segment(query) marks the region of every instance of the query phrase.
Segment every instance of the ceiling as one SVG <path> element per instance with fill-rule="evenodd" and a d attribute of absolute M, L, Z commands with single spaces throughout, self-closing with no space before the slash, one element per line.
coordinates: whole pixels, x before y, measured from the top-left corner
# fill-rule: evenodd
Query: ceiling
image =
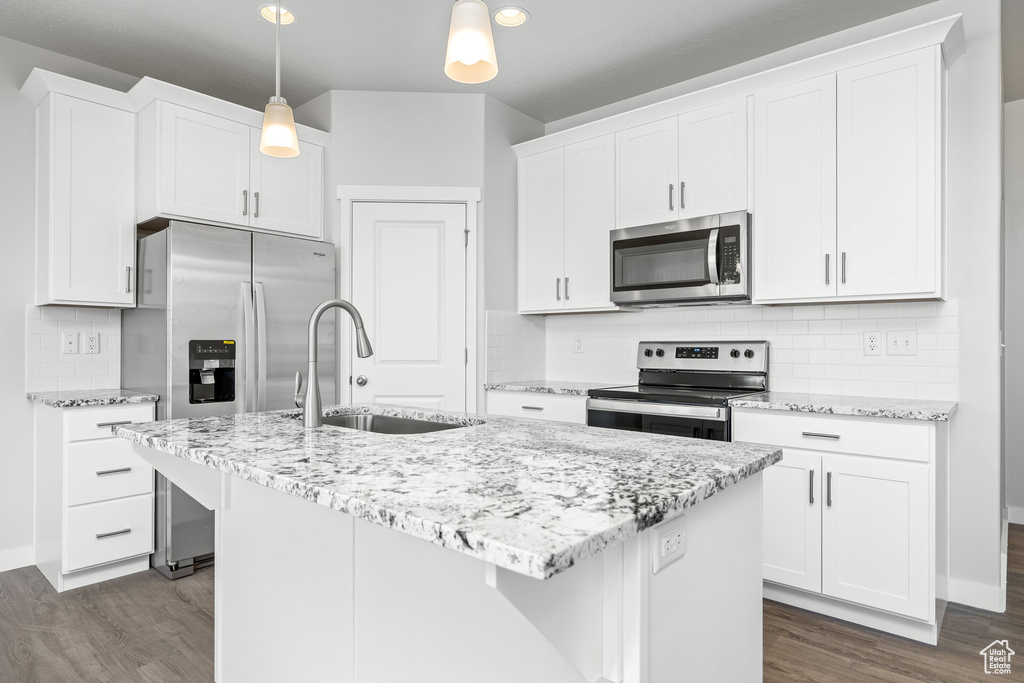
<path fill-rule="evenodd" d="M 442 71 L 452 0 L 282 0 L 297 16 L 296 23 L 282 28 L 282 95 L 297 106 L 331 89 L 485 93 L 545 123 L 699 76 L 831 33 L 930 2 L 926 0 L 645 0 L 634 2 L 563 0 L 520 0 L 532 18 L 520 28 L 493 27 L 500 72 L 491 82 L 471 87 L 447 80 Z M 274 88 L 274 26 L 258 16 L 259 0 L 178 0 L 172 3 L 147 0 L 4 0 L 0 35 L 139 77 L 149 76 L 261 110 Z M 492 10 L 499 6 L 497 0 L 488 0 Z"/>

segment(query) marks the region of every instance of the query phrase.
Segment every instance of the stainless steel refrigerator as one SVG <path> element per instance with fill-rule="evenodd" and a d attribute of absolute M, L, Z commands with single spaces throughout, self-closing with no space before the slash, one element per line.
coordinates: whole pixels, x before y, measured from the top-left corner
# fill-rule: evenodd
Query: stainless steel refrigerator
<path fill-rule="evenodd" d="M 335 297 L 335 250 L 332 244 L 174 221 L 164 230 L 141 239 L 138 244 L 137 307 L 122 313 L 122 385 L 127 389 L 159 394 L 156 419 L 173 419 L 294 408 L 294 375 L 307 369 L 307 327 L 310 314 L 321 301 Z M 150 564 L 172 579 L 214 562 L 214 514 L 159 474 L 156 481 L 155 550 Z M 325 404 L 336 399 L 335 316 L 324 316 L 319 327 L 319 381 Z"/>

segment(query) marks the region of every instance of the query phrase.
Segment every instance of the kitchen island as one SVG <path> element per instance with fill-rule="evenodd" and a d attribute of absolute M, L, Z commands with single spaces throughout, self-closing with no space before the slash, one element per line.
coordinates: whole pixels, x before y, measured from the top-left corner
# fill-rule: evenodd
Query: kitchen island
<path fill-rule="evenodd" d="M 356 405 L 326 409 L 325 415 L 371 413 L 458 424 L 458 428 L 421 434 L 383 434 L 331 427 L 306 431 L 294 410 L 122 426 L 116 429 L 146 461 L 216 513 L 216 678 L 221 683 L 294 680 L 326 680 L 365 683 L 407 680 L 576 683 L 584 681 L 672 682 L 761 680 L 760 471 L 782 458 L 777 447 L 713 442 L 554 423 L 374 405 Z"/>

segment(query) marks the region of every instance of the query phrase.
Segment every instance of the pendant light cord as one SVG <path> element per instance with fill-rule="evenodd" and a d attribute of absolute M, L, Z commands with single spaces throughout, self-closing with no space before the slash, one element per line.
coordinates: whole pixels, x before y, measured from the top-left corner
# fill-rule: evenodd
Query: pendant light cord
<path fill-rule="evenodd" d="M 275 15 L 276 17 L 275 23 L 276 43 L 276 97 L 280 99 L 281 93 L 281 59 L 280 36 L 281 5 L 277 3 Z"/>

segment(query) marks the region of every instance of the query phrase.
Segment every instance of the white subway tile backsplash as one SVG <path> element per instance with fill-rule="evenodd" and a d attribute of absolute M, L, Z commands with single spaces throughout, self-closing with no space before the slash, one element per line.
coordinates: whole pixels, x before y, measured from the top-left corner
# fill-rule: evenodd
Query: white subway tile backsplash
<path fill-rule="evenodd" d="M 25 382 L 27 392 L 87 389 L 112 389 L 120 387 L 120 311 L 115 309 L 27 306 L 26 311 L 26 327 L 25 352 L 26 366 Z M 61 335 L 68 332 L 79 334 L 96 332 L 100 334 L 100 353 L 86 354 L 81 352 L 84 348 L 84 340 L 80 339 L 80 354 L 60 354 Z"/>

